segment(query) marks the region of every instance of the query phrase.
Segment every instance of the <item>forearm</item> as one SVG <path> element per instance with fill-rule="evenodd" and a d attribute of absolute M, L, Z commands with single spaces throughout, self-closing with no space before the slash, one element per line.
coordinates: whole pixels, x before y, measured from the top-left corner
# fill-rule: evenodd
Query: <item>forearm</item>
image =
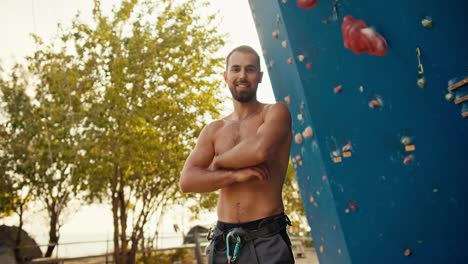
<path fill-rule="evenodd" d="M 233 148 L 227 151 L 220 155 L 216 156 L 214 160 L 214 164 L 216 168 L 237 169 L 248 167 L 256 166 L 262 163 L 266 160 L 268 150 L 263 147 L 258 137 L 252 137 L 241 142 Z"/>
<path fill-rule="evenodd" d="M 221 169 L 213 170 L 205 169 L 197 167 L 192 167 L 192 168 L 182 171 L 180 182 L 180 188 L 182 192 L 187 193 L 201 193 L 212 192 L 224 187 L 228 186 L 234 183 L 235 179 L 233 176 L 233 171 L 229 170 Z"/>

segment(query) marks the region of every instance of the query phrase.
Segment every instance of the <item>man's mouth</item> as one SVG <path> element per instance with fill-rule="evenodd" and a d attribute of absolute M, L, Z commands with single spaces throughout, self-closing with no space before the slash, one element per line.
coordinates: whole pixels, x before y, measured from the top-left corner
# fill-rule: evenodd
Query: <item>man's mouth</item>
<path fill-rule="evenodd" d="M 241 88 L 243 89 L 248 88 L 249 84 L 247 83 L 238 83 L 237 82 L 236 87 Z"/>

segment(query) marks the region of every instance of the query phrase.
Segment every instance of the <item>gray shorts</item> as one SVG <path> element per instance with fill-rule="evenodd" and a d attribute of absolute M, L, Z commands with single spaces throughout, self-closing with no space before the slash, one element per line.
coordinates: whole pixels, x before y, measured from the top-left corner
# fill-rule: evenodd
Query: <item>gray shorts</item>
<path fill-rule="evenodd" d="M 295 263 L 290 240 L 286 230 L 286 225 L 290 224 L 289 220 L 286 215 L 282 214 L 246 223 L 238 224 L 223 223 L 218 221 L 215 230 L 214 235 L 209 246 L 207 247 L 206 252 L 210 264 L 224 264 L 228 263 L 228 255 L 234 258 L 236 242 L 240 242 L 238 246 L 238 253 L 235 260 L 230 263 L 249 264 L 261 264 L 265 263 L 272 264 L 290 264 Z M 227 252 L 228 246 L 226 241 L 229 241 L 229 252 Z M 231 234 L 228 239 L 227 234 Z"/>

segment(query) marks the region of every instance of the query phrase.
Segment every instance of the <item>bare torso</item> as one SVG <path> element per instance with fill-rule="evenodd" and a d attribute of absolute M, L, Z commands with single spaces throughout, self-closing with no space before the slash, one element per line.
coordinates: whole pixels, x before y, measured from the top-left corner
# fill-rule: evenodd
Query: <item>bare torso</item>
<path fill-rule="evenodd" d="M 268 159 L 265 164 L 269 175 L 268 180 L 262 181 L 256 179 L 234 184 L 224 188 L 220 189 L 217 211 L 219 221 L 234 223 L 239 223 L 251 221 L 277 214 L 282 213 L 284 209 L 282 198 L 282 188 L 289 160 L 290 140 L 291 134 L 288 139 L 282 141 L 275 156 Z M 257 129 L 263 124 L 266 111 L 268 111 L 270 106 L 265 105 L 260 112 L 256 113 L 241 121 L 236 121 L 230 120 L 230 116 L 218 122 L 217 128 L 213 140 L 215 155 L 219 155 L 229 150 L 247 138 L 254 136 L 257 132 Z"/>

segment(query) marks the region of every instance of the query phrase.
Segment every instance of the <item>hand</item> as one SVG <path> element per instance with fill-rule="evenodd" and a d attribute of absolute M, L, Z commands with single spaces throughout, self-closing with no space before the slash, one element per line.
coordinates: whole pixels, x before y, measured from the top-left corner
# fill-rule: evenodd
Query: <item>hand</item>
<path fill-rule="evenodd" d="M 212 161 L 209 167 L 208 166 L 208 170 L 213 171 L 219 169 L 219 166 L 217 164 L 217 156 L 215 156 Z"/>
<path fill-rule="evenodd" d="M 245 182 L 247 181 L 256 179 L 257 180 L 268 180 L 269 176 L 269 172 L 267 166 L 265 165 L 260 165 L 258 166 L 250 167 L 234 171 L 234 175 L 236 182 Z"/>

